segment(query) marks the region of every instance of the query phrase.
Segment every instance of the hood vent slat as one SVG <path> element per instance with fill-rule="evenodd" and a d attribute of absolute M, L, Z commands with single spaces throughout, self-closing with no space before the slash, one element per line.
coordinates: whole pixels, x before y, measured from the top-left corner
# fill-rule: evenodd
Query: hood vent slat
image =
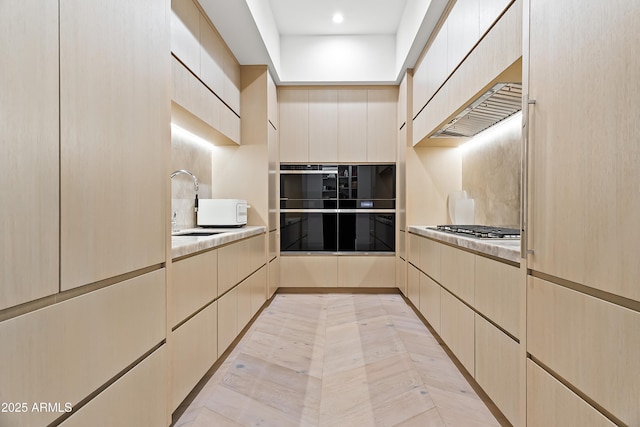
<path fill-rule="evenodd" d="M 471 137 L 477 134 L 516 113 L 522 109 L 522 87 L 521 83 L 498 83 L 482 95 L 475 100 L 460 113 L 431 136 L 431 138 Z"/>

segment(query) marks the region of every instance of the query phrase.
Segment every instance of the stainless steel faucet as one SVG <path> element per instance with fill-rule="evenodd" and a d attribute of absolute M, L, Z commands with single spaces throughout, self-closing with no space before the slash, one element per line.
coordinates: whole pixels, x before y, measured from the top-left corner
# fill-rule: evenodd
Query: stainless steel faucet
<path fill-rule="evenodd" d="M 182 174 L 190 176 L 193 180 L 194 184 L 195 196 L 195 201 L 194 212 L 198 213 L 198 197 L 199 185 L 197 177 L 191 172 L 183 169 L 174 171 L 171 175 L 171 179 L 178 175 Z M 174 211 L 172 215 L 172 232 L 176 231 L 176 212 Z"/>

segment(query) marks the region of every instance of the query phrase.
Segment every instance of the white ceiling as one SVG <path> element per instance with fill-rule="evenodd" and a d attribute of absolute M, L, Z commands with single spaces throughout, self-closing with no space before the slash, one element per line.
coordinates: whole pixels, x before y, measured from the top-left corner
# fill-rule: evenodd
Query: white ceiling
<path fill-rule="evenodd" d="M 285 35 L 300 35 L 375 34 L 396 34 L 407 2 L 407 0 L 268 0 L 280 34 Z M 335 12 L 340 12 L 345 20 L 339 24 L 333 24 L 332 19 Z"/>
<path fill-rule="evenodd" d="M 198 0 L 200 4 L 238 60 L 242 65 L 267 64 L 276 84 L 398 84 L 406 69 L 414 66 L 425 44 L 450 0 Z M 334 24 L 331 17 L 338 11 L 344 15 L 344 23 Z"/>

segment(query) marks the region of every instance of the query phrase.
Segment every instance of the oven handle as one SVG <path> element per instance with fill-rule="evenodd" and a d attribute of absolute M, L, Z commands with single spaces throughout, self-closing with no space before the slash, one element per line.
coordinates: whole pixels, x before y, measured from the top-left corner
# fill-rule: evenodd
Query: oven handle
<path fill-rule="evenodd" d="M 397 211 L 394 209 L 337 209 L 338 213 L 365 213 L 363 214 L 372 213 L 394 213 Z"/>

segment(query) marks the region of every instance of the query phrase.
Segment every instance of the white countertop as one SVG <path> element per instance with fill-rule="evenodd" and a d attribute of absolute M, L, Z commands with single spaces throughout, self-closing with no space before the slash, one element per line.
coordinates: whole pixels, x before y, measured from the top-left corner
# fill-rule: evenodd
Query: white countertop
<path fill-rule="evenodd" d="M 423 236 L 427 237 L 484 254 L 514 262 L 520 263 L 520 239 L 483 239 L 465 236 L 436 230 L 423 226 L 409 226 L 407 231 Z"/>
<path fill-rule="evenodd" d="M 197 228 L 180 230 L 180 233 L 184 233 L 196 231 L 203 231 L 220 232 L 222 233 L 209 236 L 172 236 L 172 259 L 198 252 L 214 248 L 222 245 L 266 232 L 266 226 L 250 226 L 249 225 L 239 228 Z"/>

